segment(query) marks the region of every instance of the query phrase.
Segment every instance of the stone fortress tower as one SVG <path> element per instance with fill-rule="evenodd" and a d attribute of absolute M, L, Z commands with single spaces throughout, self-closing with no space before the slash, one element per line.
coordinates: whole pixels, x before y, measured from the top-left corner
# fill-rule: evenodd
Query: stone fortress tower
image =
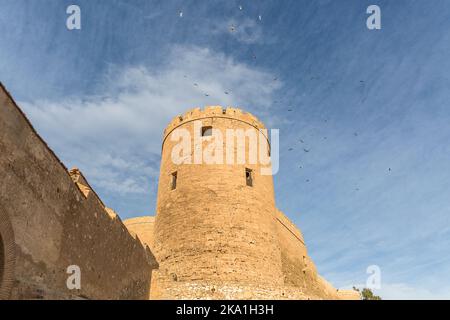
<path fill-rule="evenodd" d="M 270 153 L 270 145 L 264 124 L 252 115 L 236 108 L 223 108 L 219 106 L 211 106 L 204 109 L 196 108 L 174 118 L 165 129 L 163 136 L 161 162 L 153 245 L 152 249 L 159 263 L 159 270 L 155 271 L 152 293 L 154 298 L 301 298 L 316 297 L 338 299 L 354 293 L 343 291 L 338 291 L 317 274 L 314 264 L 307 255 L 302 233 L 276 208 L 272 175 L 261 175 L 261 163 L 250 163 L 250 140 L 246 137 L 244 147 L 235 140 L 231 145 L 225 138 L 228 130 L 261 133 L 267 141 L 265 152 Z M 194 163 L 194 153 L 205 151 L 215 138 L 214 129 L 223 137 L 223 163 Z M 189 133 L 190 152 L 182 155 L 189 160 L 183 163 L 173 162 L 174 151 L 180 142 L 179 130 Z M 240 146 L 245 148 L 245 163 L 227 163 L 225 153 L 229 152 L 237 159 Z"/>
<path fill-rule="evenodd" d="M 192 150 L 195 136 L 200 140 L 201 149 L 205 150 L 214 137 L 201 135 L 207 130 L 219 130 L 225 138 L 227 129 L 246 131 L 264 129 L 264 125 L 251 115 L 234 108 L 209 107 L 205 110 L 195 109 L 173 120 L 165 130 L 163 139 L 155 231 L 156 251 L 160 259 L 160 268 L 165 268 L 181 281 L 201 280 L 214 280 L 277 285 L 282 284 L 280 249 L 277 241 L 274 217 L 275 205 L 272 175 L 260 175 L 260 164 L 173 164 L 172 152 L 178 141 L 172 141 L 171 136 L 177 130 L 184 129 L 190 133 Z M 235 140 L 231 147 L 236 161 L 239 144 Z M 245 151 L 247 160 L 249 153 L 249 144 L 246 138 Z M 176 178 L 176 186 L 171 185 Z"/>

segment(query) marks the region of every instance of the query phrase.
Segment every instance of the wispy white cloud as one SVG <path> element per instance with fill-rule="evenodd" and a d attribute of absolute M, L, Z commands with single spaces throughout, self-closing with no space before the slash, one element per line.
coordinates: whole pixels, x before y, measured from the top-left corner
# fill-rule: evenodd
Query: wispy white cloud
<path fill-rule="evenodd" d="M 101 87 L 101 93 L 95 96 L 69 98 L 59 101 L 37 101 L 30 103 L 20 103 L 38 130 L 62 158 L 67 165 L 79 167 L 100 193 L 104 192 L 113 194 L 125 202 L 128 194 L 148 194 L 149 202 L 155 190 L 158 173 L 162 131 L 172 118 L 196 106 L 202 107 L 206 105 L 240 106 L 264 115 L 270 108 L 273 94 L 281 84 L 267 86 L 273 77 L 269 72 L 238 63 L 226 55 L 203 48 L 174 46 L 164 65 L 151 69 L 144 66 L 135 66 L 124 68 L 112 68 Z"/>

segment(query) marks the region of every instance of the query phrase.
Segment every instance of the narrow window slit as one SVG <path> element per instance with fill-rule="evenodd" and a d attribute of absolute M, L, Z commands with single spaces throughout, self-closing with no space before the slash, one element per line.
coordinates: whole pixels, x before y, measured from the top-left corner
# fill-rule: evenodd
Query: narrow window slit
<path fill-rule="evenodd" d="M 252 187 L 253 187 L 253 173 L 251 169 L 246 168 L 245 171 L 246 181 L 246 185 Z"/>
<path fill-rule="evenodd" d="M 171 190 L 175 190 L 177 186 L 177 172 L 175 172 L 171 174 Z"/>

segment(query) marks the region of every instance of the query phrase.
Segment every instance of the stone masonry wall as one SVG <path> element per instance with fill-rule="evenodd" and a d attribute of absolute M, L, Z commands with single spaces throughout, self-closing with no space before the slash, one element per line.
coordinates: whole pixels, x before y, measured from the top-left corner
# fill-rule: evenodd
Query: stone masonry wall
<path fill-rule="evenodd" d="M 151 216 L 142 216 L 144 217 L 129 218 L 131 219 L 123 220 L 124 224 L 132 235 L 139 237 L 140 240 L 149 247 L 152 252 L 154 251 L 154 227 L 155 217 Z"/>
<path fill-rule="evenodd" d="M 0 237 L 6 252 L 5 259 L 1 259 L 0 298 L 25 299 L 59 299 L 76 298 L 99 299 L 148 299 L 151 279 L 151 270 L 156 263 L 150 259 L 149 251 L 137 240 L 131 236 L 119 218 L 109 213 L 94 192 L 86 192 L 89 187 L 86 182 L 78 184 L 73 182 L 65 167 L 37 134 L 2 85 L 0 91 L 0 182 Z M 81 269 L 81 289 L 73 291 L 67 290 L 66 281 L 69 276 L 66 272 L 69 265 L 78 265 Z"/>

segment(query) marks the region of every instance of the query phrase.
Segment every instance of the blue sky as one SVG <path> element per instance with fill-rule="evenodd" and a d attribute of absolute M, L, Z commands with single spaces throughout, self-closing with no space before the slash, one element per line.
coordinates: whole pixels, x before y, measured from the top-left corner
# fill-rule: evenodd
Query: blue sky
<path fill-rule="evenodd" d="M 379 293 L 385 298 L 450 298 L 450 197 L 450 125 L 450 58 L 450 4 L 447 0 L 421 1 L 307 0 L 285 1 L 121 1 L 105 0 L 47 1 L 1 0 L 0 21 L 0 79 L 25 111 L 38 131 L 68 167 L 77 166 L 82 170 L 104 201 L 124 218 L 154 214 L 162 130 L 172 117 L 192 107 L 210 105 L 239 106 L 255 114 L 271 128 L 280 128 L 280 171 L 275 177 L 277 204 L 303 231 L 311 255 L 322 275 L 338 287 L 366 283 L 368 265 L 379 265 L 383 285 Z M 67 6 L 73 3 L 81 6 L 82 30 L 70 31 L 65 27 Z M 379 4 L 382 14 L 382 30 L 371 31 L 366 28 L 366 8 L 371 4 Z"/>

